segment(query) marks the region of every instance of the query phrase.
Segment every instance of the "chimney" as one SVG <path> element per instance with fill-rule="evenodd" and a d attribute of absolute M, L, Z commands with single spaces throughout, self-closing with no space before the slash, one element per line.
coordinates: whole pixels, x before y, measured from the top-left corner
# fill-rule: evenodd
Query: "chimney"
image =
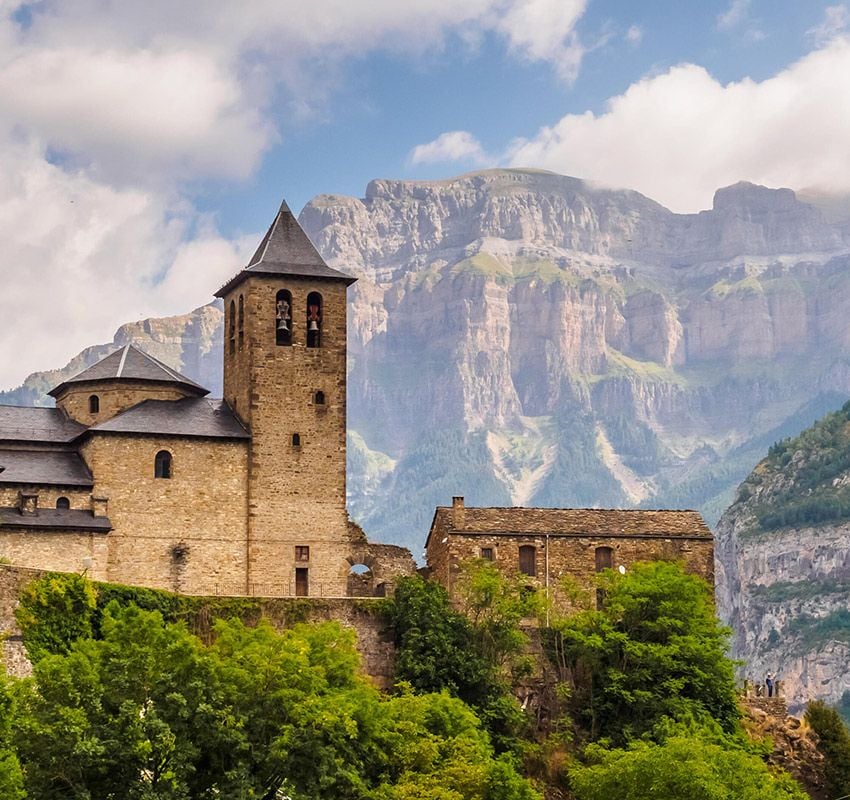
<path fill-rule="evenodd" d="M 465 524 L 465 513 L 464 496 L 456 496 L 452 498 L 452 525 L 455 530 L 458 530 L 463 528 Z"/>
<path fill-rule="evenodd" d="M 101 497 L 92 496 L 91 501 L 91 509 L 94 517 L 99 518 L 104 518 L 108 516 L 108 498 L 100 496 Z"/>
<path fill-rule="evenodd" d="M 32 516 L 36 516 L 38 513 L 38 494 L 34 492 L 27 492 L 21 491 L 19 494 L 19 511 L 21 515 Z"/>

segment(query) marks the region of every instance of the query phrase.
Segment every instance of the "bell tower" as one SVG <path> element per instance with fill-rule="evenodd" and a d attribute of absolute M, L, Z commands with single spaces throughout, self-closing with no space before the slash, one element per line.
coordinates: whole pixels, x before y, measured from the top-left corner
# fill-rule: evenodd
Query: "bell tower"
<path fill-rule="evenodd" d="M 224 398 L 251 433 L 248 473 L 248 595 L 344 596 L 346 592 L 347 560 L 350 539 L 346 509 L 346 332 L 347 288 L 355 279 L 326 265 L 284 202 L 248 266 L 215 294 L 224 300 Z"/>

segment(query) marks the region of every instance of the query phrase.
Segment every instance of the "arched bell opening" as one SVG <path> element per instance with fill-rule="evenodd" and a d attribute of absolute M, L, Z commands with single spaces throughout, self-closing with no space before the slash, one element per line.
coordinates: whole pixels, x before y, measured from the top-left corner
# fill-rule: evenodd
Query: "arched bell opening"
<path fill-rule="evenodd" d="M 310 292 L 307 298 L 307 347 L 313 348 L 317 348 L 321 346 L 322 319 L 323 312 L 322 303 L 322 296 L 317 292 Z"/>
<path fill-rule="evenodd" d="M 292 344 L 292 330 L 293 326 L 292 315 L 292 294 L 287 290 L 281 290 L 276 293 L 275 312 L 275 330 L 276 344 L 280 346 L 287 346 Z"/>
<path fill-rule="evenodd" d="M 236 308 L 235 301 L 231 301 L 229 308 L 228 321 L 228 329 L 229 351 L 230 355 L 235 354 L 236 348 Z"/>
<path fill-rule="evenodd" d="M 244 345 L 244 296 L 240 294 L 238 302 L 238 346 L 239 350 L 242 350 Z"/>

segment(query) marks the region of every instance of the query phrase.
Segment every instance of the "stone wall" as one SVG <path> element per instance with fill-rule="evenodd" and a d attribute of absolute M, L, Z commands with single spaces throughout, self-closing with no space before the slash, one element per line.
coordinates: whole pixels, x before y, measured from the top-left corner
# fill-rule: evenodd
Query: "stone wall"
<path fill-rule="evenodd" d="M 121 412 L 145 400 L 178 400 L 187 396 L 186 392 L 174 387 L 143 382 L 117 381 L 113 384 L 74 384 L 57 399 L 56 405 L 71 418 L 84 425 L 90 426 L 107 421 Z M 99 412 L 94 414 L 90 413 L 89 398 L 95 394 L 99 399 Z"/>
<path fill-rule="evenodd" d="M 0 487 L 0 507 L 11 508 L 19 506 L 19 492 L 32 493 L 38 494 L 38 508 L 44 508 L 55 509 L 58 498 L 63 497 L 68 498 L 70 509 L 91 510 L 91 491 L 87 489 L 32 485 L 22 485 L 14 487 Z"/>
<path fill-rule="evenodd" d="M 108 535 L 105 531 L 84 531 L 55 528 L 34 530 L 29 528 L 11 529 L 4 526 L 0 531 L 0 558 L 20 567 L 56 571 L 79 572 L 85 571 L 95 580 L 107 579 Z"/>
<path fill-rule="evenodd" d="M 392 686 L 395 651 L 392 635 L 389 631 L 374 599 L 341 598 L 332 599 L 274 598 L 258 600 L 262 614 L 280 630 L 287 628 L 296 622 L 318 622 L 335 620 L 355 630 L 362 669 L 381 689 Z M 21 590 L 28 583 L 41 575 L 42 571 L 0 565 L 0 637 L 4 638 L 3 657 L 7 672 L 20 676 L 28 674 L 31 670 L 20 640 L 20 632 L 14 616 Z"/>
<path fill-rule="evenodd" d="M 311 596 L 337 597 L 346 595 L 351 553 L 351 542 L 346 511 L 345 439 L 346 421 L 346 286 L 343 281 L 249 276 L 224 298 L 225 310 L 224 386 L 226 399 L 251 431 L 248 518 L 249 554 L 249 584 L 254 595 L 287 595 L 296 593 L 296 570 L 305 570 L 306 584 L 300 588 Z M 285 289 L 292 294 L 292 345 L 276 344 L 276 294 Z M 313 291 L 322 295 L 321 347 L 307 348 L 307 296 Z M 230 346 L 231 307 L 237 314 L 235 344 Z M 240 299 L 244 308 L 244 333 L 240 340 L 238 314 Z M 296 548 L 310 548 L 299 552 L 305 557 L 296 562 Z M 324 394 L 324 403 L 316 403 L 316 391 Z"/>
<path fill-rule="evenodd" d="M 95 477 L 94 495 L 108 498 L 107 515 L 115 529 L 107 536 L 108 550 L 106 577 L 111 581 L 195 594 L 246 594 L 247 444 L 240 441 L 179 437 L 102 434 L 93 436 L 82 446 L 82 454 Z M 154 458 L 161 449 L 173 454 L 171 479 L 154 478 Z"/>

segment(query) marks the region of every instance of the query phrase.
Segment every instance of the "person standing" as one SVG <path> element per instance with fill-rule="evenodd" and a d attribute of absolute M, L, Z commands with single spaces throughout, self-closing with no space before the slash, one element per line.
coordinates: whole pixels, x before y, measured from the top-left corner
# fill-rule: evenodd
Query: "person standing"
<path fill-rule="evenodd" d="M 765 679 L 765 685 L 766 683 L 768 697 L 773 697 L 774 685 L 774 675 L 772 672 L 768 672 Z"/>

